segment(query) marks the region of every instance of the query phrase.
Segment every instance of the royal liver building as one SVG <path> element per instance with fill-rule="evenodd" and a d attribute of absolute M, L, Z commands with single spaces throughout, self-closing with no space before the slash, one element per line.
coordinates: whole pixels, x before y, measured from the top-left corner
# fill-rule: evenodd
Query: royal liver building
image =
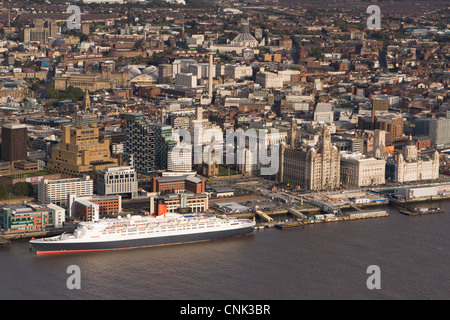
<path fill-rule="evenodd" d="M 336 146 L 332 145 L 330 132 L 327 126 L 323 126 L 317 147 L 286 147 L 282 149 L 281 162 L 280 181 L 288 184 L 292 186 L 297 186 L 304 189 L 320 191 L 329 190 L 333 190 L 340 187 L 340 153 Z"/>

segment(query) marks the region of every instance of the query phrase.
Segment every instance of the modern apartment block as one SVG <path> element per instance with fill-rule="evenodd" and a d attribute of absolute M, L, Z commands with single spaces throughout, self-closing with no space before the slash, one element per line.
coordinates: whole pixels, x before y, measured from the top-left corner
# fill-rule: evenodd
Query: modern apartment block
<path fill-rule="evenodd" d="M 58 179 L 56 180 L 41 179 L 38 184 L 38 202 L 41 204 L 48 204 L 52 203 L 62 207 L 66 207 L 68 203 L 68 195 L 71 194 L 82 196 L 83 195 L 92 195 L 93 193 L 94 182 L 89 175 L 86 175 L 81 178 Z"/>
<path fill-rule="evenodd" d="M 97 173 L 97 193 L 100 195 L 108 195 L 119 194 L 125 197 L 133 198 L 137 196 L 138 192 L 138 185 L 137 176 L 136 172 L 134 168 L 130 166 L 122 166 L 120 167 L 109 167 L 102 170 Z"/>
<path fill-rule="evenodd" d="M 155 134 L 152 128 L 152 123 L 145 120 L 143 114 L 137 113 L 128 113 L 123 116 L 126 121 L 126 139 L 123 160 L 135 168 L 137 173 L 149 174 L 153 172 L 155 168 Z"/>

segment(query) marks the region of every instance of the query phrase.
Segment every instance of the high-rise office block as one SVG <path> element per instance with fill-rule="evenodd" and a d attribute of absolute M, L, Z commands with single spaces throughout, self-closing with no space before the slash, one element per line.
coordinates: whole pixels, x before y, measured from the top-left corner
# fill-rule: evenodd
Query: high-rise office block
<path fill-rule="evenodd" d="M 167 162 L 168 160 L 167 169 L 168 171 L 181 172 L 192 172 L 192 144 L 181 143 L 168 151 Z"/>
<path fill-rule="evenodd" d="M 138 186 L 137 175 L 134 168 L 130 166 L 120 166 L 118 167 L 109 167 L 102 170 L 97 174 L 97 193 L 100 195 L 121 195 L 133 198 L 138 195 Z"/>
<path fill-rule="evenodd" d="M 192 74 L 193 73 L 177 73 L 175 77 L 175 85 L 180 86 L 192 88 L 196 88 L 197 86 L 197 76 Z"/>
<path fill-rule="evenodd" d="M 135 168 L 138 173 L 148 174 L 153 172 L 155 168 L 155 135 L 150 122 L 144 120 L 143 114 L 137 113 L 129 113 L 124 116 L 126 123 L 126 138 L 124 152 L 124 161 Z"/>
<path fill-rule="evenodd" d="M 110 142 L 107 138 L 103 142 L 99 142 L 99 129 L 94 125 L 86 127 L 80 127 L 64 126 L 62 130 L 63 134 L 62 142 L 54 149 L 47 165 L 47 170 L 53 172 L 60 173 L 63 178 L 77 177 L 81 177 L 85 174 L 91 174 L 110 166 L 118 166 L 118 160 L 110 157 Z"/>
<path fill-rule="evenodd" d="M 414 125 L 414 136 L 420 137 L 423 136 L 429 136 L 430 134 L 430 120 L 432 119 L 426 118 L 419 118 L 415 120 Z"/>
<path fill-rule="evenodd" d="M 171 83 L 173 78 L 173 65 L 171 64 L 160 64 L 158 67 L 158 82 L 161 83 Z"/>
<path fill-rule="evenodd" d="M 450 118 L 436 118 L 432 119 L 429 119 L 429 134 L 432 146 L 446 146 L 450 145 Z"/>
<path fill-rule="evenodd" d="M 56 21 L 47 20 L 39 19 L 33 19 L 33 27 L 26 26 L 26 27 L 22 29 L 22 36 L 23 42 L 32 42 L 36 41 L 37 42 L 46 43 L 57 38 L 57 31 L 58 27 Z"/>
<path fill-rule="evenodd" d="M 27 129 L 26 125 L 22 124 L 7 124 L 2 127 L 2 160 L 11 162 L 16 161 L 22 161 L 26 159 L 27 155 Z"/>
<path fill-rule="evenodd" d="M 380 111 L 388 111 L 389 107 L 389 100 L 388 98 L 380 97 L 375 97 L 372 102 L 373 106 L 372 105 L 373 110 Z"/>
<path fill-rule="evenodd" d="M 157 123 L 150 125 L 154 133 L 155 137 L 155 169 L 163 170 L 167 169 L 167 165 L 168 153 L 172 148 L 176 146 L 177 142 L 173 140 L 172 135 L 172 127 L 168 125 Z"/>

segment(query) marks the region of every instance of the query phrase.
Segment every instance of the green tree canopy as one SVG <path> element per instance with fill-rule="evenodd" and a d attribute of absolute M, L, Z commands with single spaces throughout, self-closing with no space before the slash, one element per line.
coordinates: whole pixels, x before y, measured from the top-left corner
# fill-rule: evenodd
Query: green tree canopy
<path fill-rule="evenodd" d="M 0 199 L 7 199 L 9 198 L 9 194 L 7 186 L 4 184 L 0 184 Z"/>
<path fill-rule="evenodd" d="M 17 196 L 32 196 L 34 193 L 32 184 L 28 182 L 18 182 L 14 184 L 12 192 Z"/>
<path fill-rule="evenodd" d="M 33 83 L 31 87 L 32 90 L 35 91 L 35 92 L 40 90 L 40 85 L 37 83 Z"/>

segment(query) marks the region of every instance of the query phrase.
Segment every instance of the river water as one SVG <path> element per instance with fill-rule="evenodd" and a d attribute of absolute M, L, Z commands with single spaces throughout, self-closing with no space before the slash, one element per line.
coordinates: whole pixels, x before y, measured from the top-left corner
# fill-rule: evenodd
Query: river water
<path fill-rule="evenodd" d="M 450 248 L 450 202 L 441 203 L 448 213 L 419 216 L 404 216 L 392 207 L 386 207 L 391 216 L 363 220 L 306 225 L 304 229 L 283 231 L 273 228 L 255 232 L 250 236 L 199 243 L 107 252 L 96 252 L 37 256 L 31 252 L 27 241 L 13 242 L 10 247 L 0 248 L 0 300 L 37 299 L 90 299 L 217 300 L 383 299 L 450 299 Z M 379 266 L 381 289 L 368 290 L 367 281 L 371 274 L 366 271 L 372 265 Z M 80 271 L 80 289 L 69 289 L 66 282 L 71 275 L 66 270 L 72 265 L 78 266 Z"/>

